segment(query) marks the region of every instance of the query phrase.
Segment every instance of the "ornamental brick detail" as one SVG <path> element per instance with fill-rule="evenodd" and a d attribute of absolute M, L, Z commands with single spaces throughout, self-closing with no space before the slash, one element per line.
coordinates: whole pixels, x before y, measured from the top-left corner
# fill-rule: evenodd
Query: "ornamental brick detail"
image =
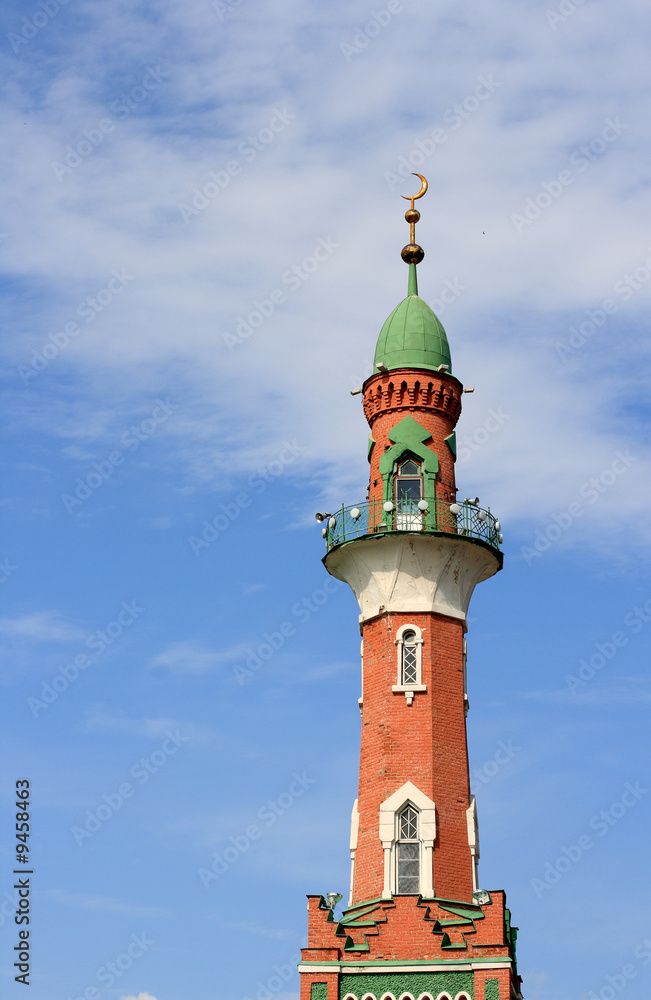
<path fill-rule="evenodd" d="M 364 412 L 367 420 L 372 428 L 377 417 L 382 413 L 416 410 L 420 409 L 445 415 L 454 425 L 458 421 L 461 411 L 462 386 L 454 376 L 430 374 L 423 371 L 404 369 L 400 369 L 386 373 L 378 373 L 366 381 L 364 388 Z"/>

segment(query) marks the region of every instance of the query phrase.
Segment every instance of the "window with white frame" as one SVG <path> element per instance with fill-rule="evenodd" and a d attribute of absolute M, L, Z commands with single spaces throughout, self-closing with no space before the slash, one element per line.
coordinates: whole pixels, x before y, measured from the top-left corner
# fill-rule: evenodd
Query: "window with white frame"
<path fill-rule="evenodd" d="M 425 898 L 433 898 L 433 847 L 436 836 L 436 804 L 411 782 L 407 782 L 380 804 L 379 825 L 379 834 L 384 854 L 384 877 L 383 898 L 391 898 L 393 894 L 420 894 Z"/>
<path fill-rule="evenodd" d="M 418 832 L 418 811 L 409 803 L 399 814 L 397 818 L 398 822 L 396 860 L 397 869 L 396 876 L 397 894 L 418 894 L 420 890 L 420 842 Z"/>
<path fill-rule="evenodd" d="M 418 684 L 420 679 L 419 661 L 419 657 L 420 650 L 415 631 L 410 630 L 403 633 L 402 640 L 402 652 L 400 670 L 400 682 L 403 686 Z"/>
<path fill-rule="evenodd" d="M 422 632 L 417 626 L 408 624 L 399 629 L 395 640 L 397 649 L 397 682 L 392 689 L 396 693 L 405 693 L 409 706 L 413 701 L 414 692 L 426 692 L 427 688 L 422 683 L 422 649 L 423 643 Z"/>

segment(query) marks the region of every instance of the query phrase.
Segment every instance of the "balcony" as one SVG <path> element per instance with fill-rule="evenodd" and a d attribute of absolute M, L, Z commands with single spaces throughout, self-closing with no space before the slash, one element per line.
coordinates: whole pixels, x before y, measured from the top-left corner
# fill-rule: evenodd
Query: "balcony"
<path fill-rule="evenodd" d="M 488 509 L 484 510 L 470 500 L 458 503 L 435 497 L 416 500 L 401 500 L 396 503 L 391 501 L 373 500 L 356 505 L 344 506 L 323 521 L 322 533 L 326 541 L 327 552 L 340 545 L 358 539 L 396 533 L 447 534 L 479 540 L 498 552 L 503 541 L 500 523 Z"/>

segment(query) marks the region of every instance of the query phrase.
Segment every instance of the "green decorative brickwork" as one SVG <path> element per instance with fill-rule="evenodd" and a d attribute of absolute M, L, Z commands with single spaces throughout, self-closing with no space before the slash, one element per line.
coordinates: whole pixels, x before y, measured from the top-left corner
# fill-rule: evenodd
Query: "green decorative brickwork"
<path fill-rule="evenodd" d="M 474 976 L 472 972 L 412 973 L 365 973 L 358 975 L 342 975 L 340 979 L 340 1000 L 351 996 L 361 1000 L 370 994 L 377 1000 L 382 1000 L 388 992 L 398 999 L 405 993 L 409 993 L 417 1000 L 424 994 L 428 994 L 435 1000 L 443 993 L 447 993 L 454 999 L 461 992 L 466 992 L 469 997 L 474 1000 Z"/>
<path fill-rule="evenodd" d="M 436 475 L 439 469 L 438 456 L 423 443 L 431 438 L 432 434 L 412 417 L 408 415 L 390 430 L 388 435 L 393 444 L 380 458 L 379 470 L 383 478 L 385 499 L 393 499 L 393 471 L 394 463 L 398 461 L 405 455 L 413 455 L 422 461 L 425 477 L 424 488 L 424 495 L 430 497 L 435 496 Z"/>
<path fill-rule="evenodd" d="M 328 988 L 327 983 L 320 982 L 322 983 L 313 983 L 311 986 L 311 1000 L 328 1000 Z"/>
<path fill-rule="evenodd" d="M 485 987 L 485 1000 L 500 1000 L 499 989 L 499 980 L 495 979 L 486 980 Z"/>

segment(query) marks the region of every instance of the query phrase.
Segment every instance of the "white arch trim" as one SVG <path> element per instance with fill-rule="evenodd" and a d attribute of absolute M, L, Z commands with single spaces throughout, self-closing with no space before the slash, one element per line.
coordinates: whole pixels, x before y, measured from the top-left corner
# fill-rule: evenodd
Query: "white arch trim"
<path fill-rule="evenodd" d="M 391 898 L 393 878 L 392 855 L 397 833 L 396 815 L 410 802 L 419 811 L 419 837 L 422 844 L 420 881 L 421 893 L 424 897 L 433 896 L 433 865 L 432 858 L 434 842 L 436 838 L 436 810 L 435 803 L 411 782 L 407 782 L 380 805 L 379 828 L 379 835 L 384 852 L 384 879 L 383 898 Z"/>

